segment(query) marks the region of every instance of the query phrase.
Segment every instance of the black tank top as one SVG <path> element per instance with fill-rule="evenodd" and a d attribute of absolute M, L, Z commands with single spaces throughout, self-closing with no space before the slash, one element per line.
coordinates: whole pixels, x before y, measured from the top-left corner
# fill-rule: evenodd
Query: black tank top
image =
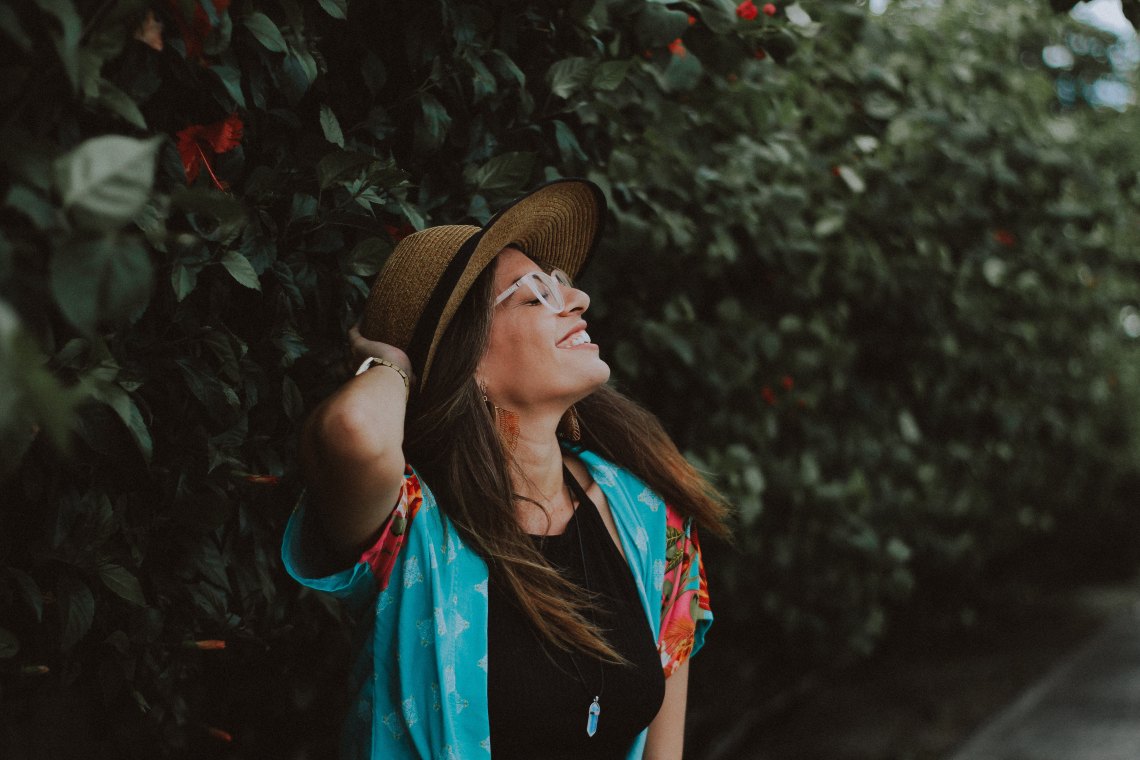
<path fill-rule="evenodd" d="M 604 664 L 583 653 L 569 654 L 543 642 L 506 591 L 492 579 L 489 585 L 488 649 L 488 703 L 493 760 L 624 759 L 635 737 L 654 719 L 663 701 L 665 684 L 657 648 L 628 565 L 616 547 L 595 506 L 567 470 L 565 478 L 580 503 L 562 535 L 532 537 L 546 560 L 583 589 L 582 552 L 587 563 L 590 589 L 601 596 L 592 613 L 611 646 L 633 664 L 629 667 Z M 592 738 L 586 733 L 588 710 L 595 696 L 600 696 L 597 730 Z"/>

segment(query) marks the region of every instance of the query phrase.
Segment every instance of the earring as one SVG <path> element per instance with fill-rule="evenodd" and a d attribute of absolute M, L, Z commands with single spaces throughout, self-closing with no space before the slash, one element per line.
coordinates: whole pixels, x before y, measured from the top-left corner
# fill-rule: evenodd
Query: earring
<path fill-rule="evenodd" d="M 565 439 L 575 443 L 581 440 L 581 433 L 579 419 L 573 406 L 571 406 L 564 415 L 561 420 L 558 429 L 558 434 Z"/>
<path fill-rule="evenodd" d="M 497 406 L 487 397 L 485 384 L 479 383 L 483 401 L 490 406 L 502 445 L 507 452 L 511 452 L 515 450 L 520 433 L 518 413 Z"/>

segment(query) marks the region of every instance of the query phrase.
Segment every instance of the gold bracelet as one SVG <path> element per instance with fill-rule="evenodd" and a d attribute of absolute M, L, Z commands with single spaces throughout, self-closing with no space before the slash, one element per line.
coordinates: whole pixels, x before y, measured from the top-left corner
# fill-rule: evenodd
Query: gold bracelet
<path fill-rule="evenodd" d="M 374 357 L 368 357 L 360 366 L 354 374 L 358 376 L 376 366 L 383 366 L 391 368 L 401 376 L 405 387 L 405 402 L 410 394 L 410 379 L 408 373 L 403 369 L 394 363 L 385 359 Z"/>

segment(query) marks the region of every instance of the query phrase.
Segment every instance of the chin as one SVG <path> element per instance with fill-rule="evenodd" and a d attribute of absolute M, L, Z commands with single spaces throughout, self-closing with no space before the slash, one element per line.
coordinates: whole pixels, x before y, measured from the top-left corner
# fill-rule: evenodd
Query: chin
<path fill-rule="evenodd" d="M 598 361 L 599 368 L 591 377 L 591 381 L 590 391 L 591 393 L 599 387 L 605 384 L 609 379 L 611 374 L 611 370 L 608 364 L 599 358 Z"/>

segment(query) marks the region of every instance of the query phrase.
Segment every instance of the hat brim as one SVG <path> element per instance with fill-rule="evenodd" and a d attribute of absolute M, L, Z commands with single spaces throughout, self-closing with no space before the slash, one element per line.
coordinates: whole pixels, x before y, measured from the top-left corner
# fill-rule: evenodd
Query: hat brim
<path fill-rule="evenodd" d="M 441 311 L 423 363 L 421 382 L 426 381 L 440 341 L 456 312 L 478 276 L 504 248 L 516 244 L 530 256 L 550 266 L 561 269 L 574 279 L 583 272 L 598 244 L 604 227 L 606 210 L 605 198 L 600 188 L 590 181 L 581 179 L 563 179 L 550 182 L 517 199 L 493 216 L 480 233 L 468 240 L 454 263 L 460 263 L 466 257 L 466 263 L 454 269 L 455 283 Z M 441 292 L 448 292 L 441 281 Z"/>

